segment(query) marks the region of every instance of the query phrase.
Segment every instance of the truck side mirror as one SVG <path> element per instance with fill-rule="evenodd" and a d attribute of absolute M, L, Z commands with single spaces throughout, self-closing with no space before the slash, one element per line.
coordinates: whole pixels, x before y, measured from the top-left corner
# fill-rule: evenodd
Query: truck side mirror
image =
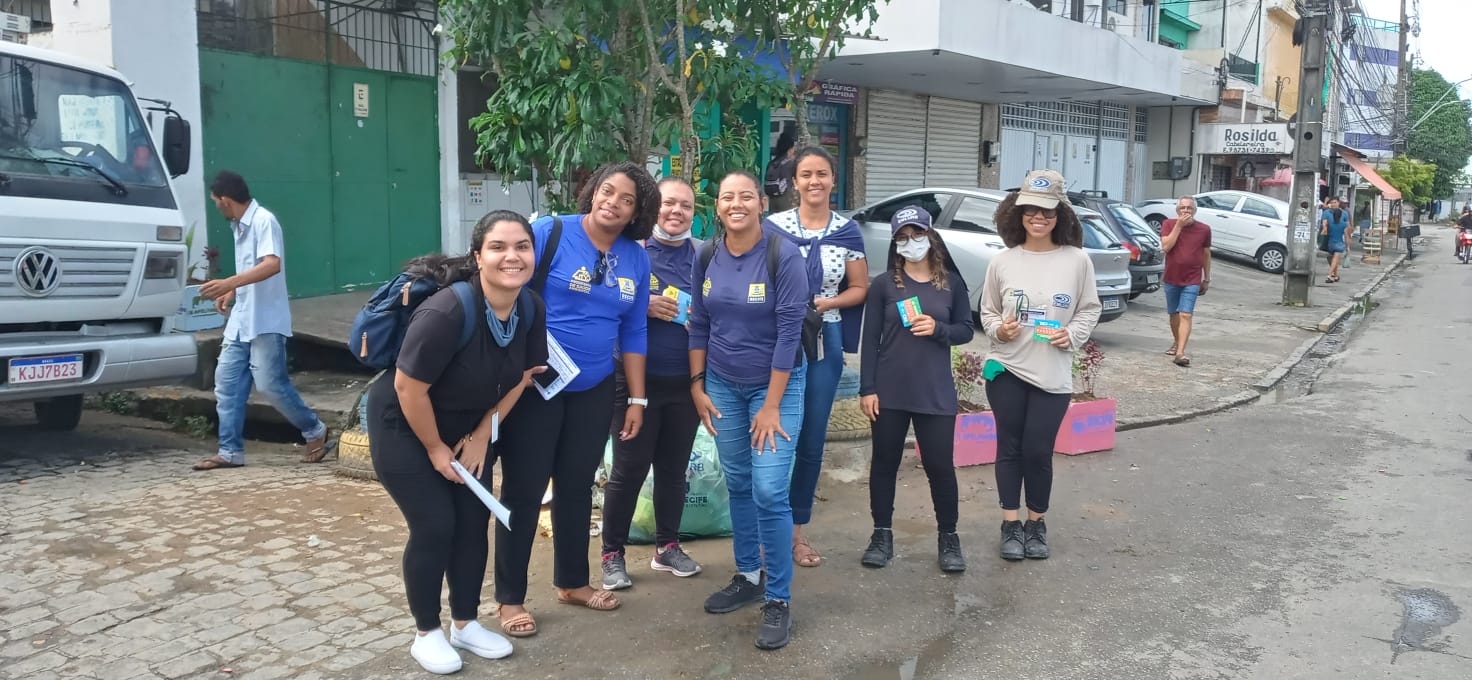
<path fill-rule="evenodd" d="M 163 160 L 171 176 L 176 178 L 188 172 L 190 168 L 191 150 L 191 127 L 189 122 L 181 117 L 172 115 L 164 118 L 162 148 Z"/>

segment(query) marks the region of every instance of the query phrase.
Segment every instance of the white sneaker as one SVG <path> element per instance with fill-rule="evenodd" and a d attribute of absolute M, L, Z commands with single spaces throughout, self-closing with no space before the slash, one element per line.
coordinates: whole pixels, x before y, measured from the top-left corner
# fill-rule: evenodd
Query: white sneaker
<path fill-rule="evenodd" d="M 411 648 L 411 656 L 427 671 L 437 674 L 451 674 L 461 670 L 463 662 L 459 655 L 446 639 L 442 629 L 436 629 L 423 635 L 415 634 L 415 639 Z"/>
<path fill-rule="evenodd" d="M 450 643 L 453 647 L 467 650 L 481 657 L 489 659 L 499 659 L 509 656 L 513 651 L 513 646 L 507 638 L 498 633 L 488 630 L 476 621 L 472 620 L 462 629 L 451 626 Z"/>

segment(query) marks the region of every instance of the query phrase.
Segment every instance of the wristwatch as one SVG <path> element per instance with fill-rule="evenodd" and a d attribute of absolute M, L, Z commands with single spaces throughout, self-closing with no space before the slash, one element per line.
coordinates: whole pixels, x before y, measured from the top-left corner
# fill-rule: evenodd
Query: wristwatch
<path fill-rule="evenodd" d="M 647 407 L 649 402 L 647 398 L 641 398 L 630 397 L 628 400 L 628 405 L 635 405 L 643 407 Z"/>

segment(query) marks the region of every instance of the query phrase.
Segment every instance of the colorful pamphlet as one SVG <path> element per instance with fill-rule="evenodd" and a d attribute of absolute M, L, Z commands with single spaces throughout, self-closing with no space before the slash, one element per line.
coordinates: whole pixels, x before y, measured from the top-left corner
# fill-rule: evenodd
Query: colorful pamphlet
<path fill-rule="evenodd" d="M 1061 327 L 1061 322 L 1057 320 L 1045 319 L 1036 319 L 1033 339 L 1046 342 L 1051 342 L 1054 332 Z"/>
<path fill-rule="evenodd" d="M 912 295 L 912 297 L 896 302 L 901 322 L 904 327 L 908 328 L 912 326 L 914 319 L 922 314 L 919 298 Z"/>
<path fill-rule="evenodd" d="M 690 294 L 673 286 L 668 286 L 661 292 L 662 296 L 673 300 L 676 302 L 678 309 L 677 313 L 671 321 L 673 323 L 683 325 L 688 321 L 689 315 L 689 310 L 692 299 Z"/>

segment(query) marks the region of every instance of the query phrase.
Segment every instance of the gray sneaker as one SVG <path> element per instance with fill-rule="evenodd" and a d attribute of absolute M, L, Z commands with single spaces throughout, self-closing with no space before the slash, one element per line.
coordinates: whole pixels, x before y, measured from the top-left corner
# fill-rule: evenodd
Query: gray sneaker
<path fill-rule="evenodd" d="M 687 554 L 678 543 L 672 543 L 662 551 L 657 551 L 650 564 L 651 568 L 658 571 L 670 572 L 679 577 L 687 577 L 695 575 L 702 570 L 702 566 Z"/>
<path fill-rule="evenodd" d="M 624 555 L 612 553 L 604 556 L 602 561 L 603 581 L 603 588 L 608 591 L 618 590 L 631 587 L 632 582 L 627 572 Z"/>

